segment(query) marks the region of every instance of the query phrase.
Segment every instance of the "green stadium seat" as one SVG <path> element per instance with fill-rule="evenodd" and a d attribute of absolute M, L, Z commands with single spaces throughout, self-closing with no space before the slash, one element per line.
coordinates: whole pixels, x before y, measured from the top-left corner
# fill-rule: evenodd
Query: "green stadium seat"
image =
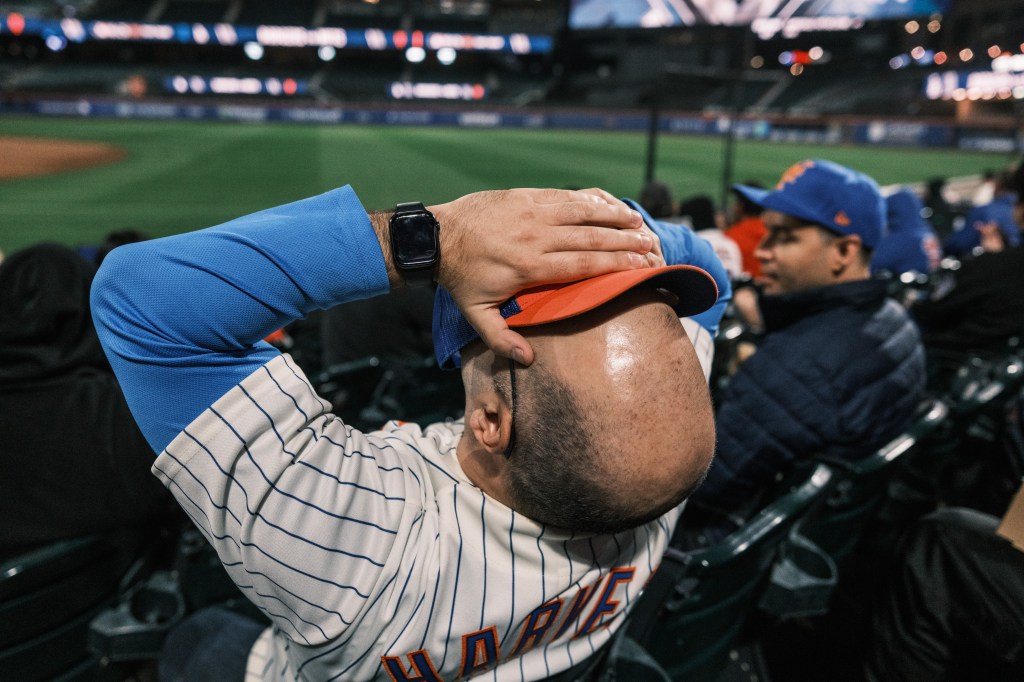
<path fill-rule="evenodd" d="M 101 536 L 91 536 L 56 543 L 15 557 L 0 565 L 0 679 L 27 682 L 35 680 L 76 680 L 97 678 L 98 663 L 90 654 L 86 645 L 88 625 L 95 614 L 114 600 L 118 593 L 130 559 L 123 551 L 118 551 Z"/>
<path fill-rule="evenodd" d="M 929 437 L 945 423 L 950 413 L 949 407 L 940 400 L 929 400 L 921 405 L 919 416 L 905 431 L 868 457 L 855 461 L 819 457 L 818 461 L 828 464 L 836 473 L 829 494 L 802 525 L 801 531 L 804 536 L 823 550 L 840 566 L 857 544 L 863 532 L 878 510 L 886 496 L 890 479 L 897 464 L 903 461 L 927 442 Z"/>
<path fill-rule="evenodd" d="M 828 466 L 820 463 L 800 482 L 772 502 L 741 527 L 713 546 L 690 552 L 670 547 L 633 613 L 628 633 L 668 672 L 670 678 L 692 680 L 712 679 L 728 665 L 730 651 L 740 642 L 747 617 L 752 613 L 768 577 L 779 547 L 794 526 L 829 487 L 832 472 Z"/>

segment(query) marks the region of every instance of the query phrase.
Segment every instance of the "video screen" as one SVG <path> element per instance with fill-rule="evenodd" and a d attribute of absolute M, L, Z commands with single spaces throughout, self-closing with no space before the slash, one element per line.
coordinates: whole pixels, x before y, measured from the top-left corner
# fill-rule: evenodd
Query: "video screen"
<path fill-rule="evenodd" d="M 748 25 L 759 19 L 789 20 L 798 18 L 853 17 L 865 20 L 879 20 L 944 13 L 949 9 L 950 0 L 572 0 L 568 26 L 573 29 L 652 28 L 704 25 Z"/>

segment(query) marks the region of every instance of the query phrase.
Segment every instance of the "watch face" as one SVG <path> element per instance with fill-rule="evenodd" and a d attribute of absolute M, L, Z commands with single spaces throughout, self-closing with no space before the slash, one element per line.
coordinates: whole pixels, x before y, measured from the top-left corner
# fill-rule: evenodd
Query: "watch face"
<path fill-rule="evenodd" d="M 394 216 L 391 223 L 391 236 L 393 253 L 399 267 L 433 266 L 438 258 L 437 223 L 430 215 L 415 214 Z"/>

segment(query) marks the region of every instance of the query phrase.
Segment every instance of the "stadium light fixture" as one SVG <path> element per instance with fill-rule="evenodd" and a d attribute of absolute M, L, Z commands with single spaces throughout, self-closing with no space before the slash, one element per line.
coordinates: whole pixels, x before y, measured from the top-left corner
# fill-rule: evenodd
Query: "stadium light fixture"
<path fill-rule="evenodd" d="M 457 54 L 455 49 L 451 47 L 443 47 L 437 50 L 437 60 L 443 65 L 452 65 L 456 59 Z"/>
<path fill-rule="evenodd" d="M 59 52 L 66 48 L 67 44 L 67 40 L 61 36 L 55 35 L 50 35 L 45 38 L 45 44 L 48 49 L 53 52 Z"/>
<path fill-rule="evenodd" d="M 249 59 L 256 61 L 260 60 L 264 55 L 264 50 L 263 46 L 256 42 L 246 42 L 243 47 L 244 52 Z"/>
<path fill-rule="evenodd" d="M 897 70 L 908 66 L 910 62 L 910 58 L 906 54 L 901 54 L 894 57 L 889 61 L 890 68 L 893 70 Z"/>

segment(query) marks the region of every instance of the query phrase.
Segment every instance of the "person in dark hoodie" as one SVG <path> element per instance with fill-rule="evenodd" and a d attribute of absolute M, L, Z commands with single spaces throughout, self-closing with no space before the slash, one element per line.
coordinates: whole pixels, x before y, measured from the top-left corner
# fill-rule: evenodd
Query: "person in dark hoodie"
<path fill-rule="evenodd" d="M 152 453 L 125 404 L 124 397 L 102 351 L 89 312 L 89 292 L 95 268 L 71 250 L 55 244 L 39 244 L 10 255 L 0 266 L 0 472 L 0 560 L 60 539 L 133 527 L 145 532 L 171 509 L 170 495 L 150 472 Z"/>
<path fill-rule="evenodd" d="M 907 272 L 929 273 L 938 267 L 942 254 L 941 245 L 932 227 L 922 216 L 922 201 L 909 189 L 901 189 L 886 198 L 888 231 L 880 241 L 873 254 L 871 262 L 871 270 L 873 274 L 887 273 L 897 275 Z"/>
<path fill-rule="evenodd" d="M 805 160 L 787 170 L 773 191 L 739 186 L 735 189 L 763 208 L 767 235 L 756 252 L 762 266 L 760 306 L 766 332 L 755 353 L 742 363 L 723 394 L 716 415 L 717 451 L 703 486 L 694 494 L 682 520 L 689 538 L 702 535 L 710 542 L 718 539 L 760 506 L 765 490 L 796 461 L 819 454 L 852 461 L 863 458 L 900 432 L 913 418 L 925 387 L 925 359 L 918 331 L 903 307 L 886 295 L 887 282 L 870 279 L 869 259 L 884 230 L 884 201 L 873 178 L 825 160 Z"/>
<path fill-rule="evenodd" d="M 994 199 L 988 204 L 976 207 L 967 214 L 963 226 L 948 236 L 942 245 L 946 255 L 961 258 L 972 255 L 977 250 L 992 250 L 982 242 L 987 232 L 1003 238 L 1000 248 L 1015 247 L 1020 243 L 1020 232 L 1014 216 L 1015 206 L 1018 200 L 1015 184 L 1016 180 L 1012 173 L 1005 171 L 997 176 Z M 998 228 L 997 232 L 991 228 Z"/>

